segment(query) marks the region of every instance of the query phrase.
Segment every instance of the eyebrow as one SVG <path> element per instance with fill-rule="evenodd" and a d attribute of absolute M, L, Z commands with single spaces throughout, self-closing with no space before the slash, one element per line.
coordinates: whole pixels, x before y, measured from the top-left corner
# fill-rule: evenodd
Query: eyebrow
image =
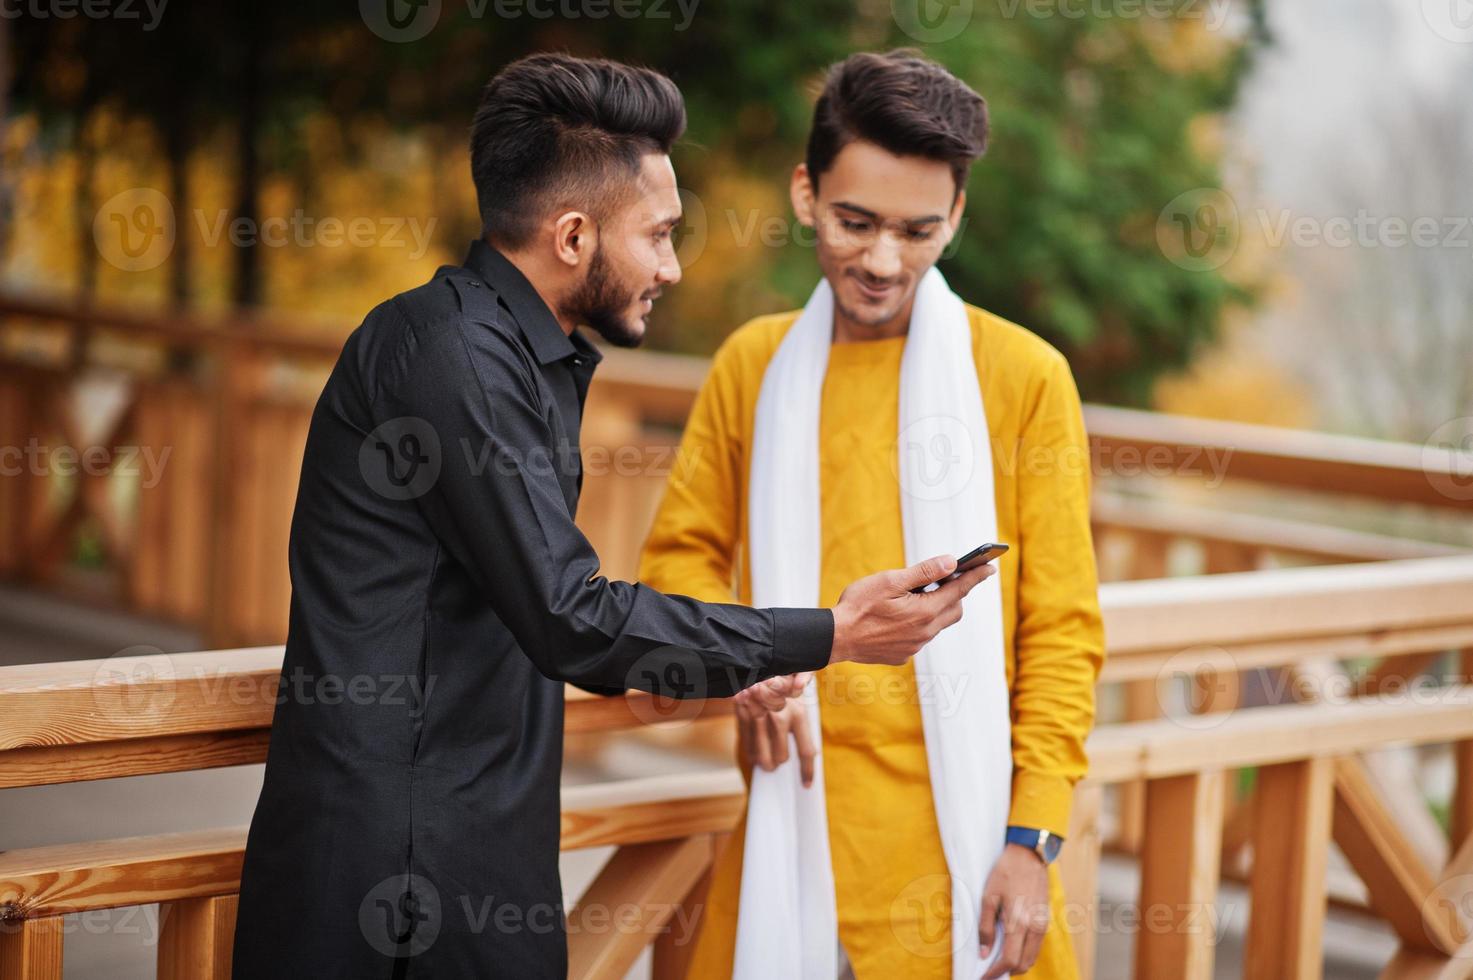
<path fill-rule="evenodd" d="M 880 215 L 870 210 L 848 202 L 835 202 L 832 206 L 839 209 L 850 211 L 875 221 L 883 221 Z M 945 220 L 944 216 L 938 215 L 927 215 L 900 219 L 906 225 L 924 225 L 937 223 Z"/>
<path fill-rule="evenodd" d="M 683 220 L 683 212 L 678 212 L 673 216 L 656 223 L 656 228 L 667 228 L 672 229 L 678 226 Z"/>

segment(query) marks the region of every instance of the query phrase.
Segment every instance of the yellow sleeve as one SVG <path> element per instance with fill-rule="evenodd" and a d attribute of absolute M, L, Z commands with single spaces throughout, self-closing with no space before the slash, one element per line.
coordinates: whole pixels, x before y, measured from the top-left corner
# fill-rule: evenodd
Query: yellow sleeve
<path fill-rule="evenodd" d="M 1090 459 L 1077 388 L 1064 356 L 1053 351 L 1030 415 L 1023 421 L 1018 472 L 1019 543 L 1018 616 L 1015 638 L 1016 661 L 1012 695 L 1014 776 L 1010 824 L 1067 834 L 1073 785 L 1086 773 L 1085 740 L 1093 723 L 1095 684 L 1104 658 L 1104 639 L 1089 513 Z"/>
<path fill-rule="evenodd" d="M 639 580 L 660 591 L 690 596 L 705 602 L 736 602 L 735 563 L 739 539 L 739 505 L 743 484 L 741 469 L 743 424 L 740 395 L 740 366 L 728 341 L 714 356 L 711 369 L 694 403 L 657 513 L 640 557 Z"/>

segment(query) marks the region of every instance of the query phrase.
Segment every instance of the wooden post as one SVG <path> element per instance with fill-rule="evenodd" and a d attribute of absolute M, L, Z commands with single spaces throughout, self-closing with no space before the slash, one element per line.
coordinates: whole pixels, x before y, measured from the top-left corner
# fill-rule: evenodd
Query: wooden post
<path fill-rule="evenodd" d="M 231 961 L 238 903 L 238 895 L 227 895 L 177 901 L 160 908 L 162 928 L 158 953 L 157 976 L 160 980 L 228 980 L 231 974 Z"/>
<path fill-rule="evenodd" d="M 706 901 L 716 864 L 725 848 L 730 844 L 731 833 L 712 834 L 712 863 L 699 878 L 682 900 L 672 916 L 676 921 L 657 937 L 652 948 L 652 963 L 651 980 L 684 980 L 688 977 L 701 922 L 704 918 Z M 682 933 L 682 925 L 689 930 Z"/>
<path fill-rule="evenodd" d="M 1456 853 L 1473 835 L 1473 739 L 1453 743 L 1455 766 L 1455 777 L 1450 810 L 1449 834 L 1450 852 Z M 1457 657 L 1459 680 L 1463 683 L 1473 682 L 1473 648 L 1461 650 Z"/>
<path fill-rule="evenodd" d="M 62 980 L 63 919 L 60 915 L 40 918 L 0 922 L 0 976 L 10 980 Z"/>
<path fill-rule="evenodd" d="M 1069 933 L 1078 967 L 1079 980 L 1089 980 L 1093 977 L 1096 945 L 1096 918 L 1098 910 L 1097 882 L 1101 847 L 1100 818 L 1103 806 L 1104 784 L 1085 782 L 1077 786 L 1074 793 L 1069 832 L 1059 862 L 1065 902 L 1065 921 L 1056 923 L 1051 927 L 1066 929 Z"/>
<path fill-rule="evenodd" d="M 568 915 L 569 980 L 617 980 L 625 976 L 638 957 L 668 923 L 678 902 L 687 894 L 711 865 L 712 845 L 709 834 L 680 839 L 621 846 Z"/>
<path fill-rule="evenodd" d="M 1212 770 L 1150 781 L 1147 785 L 1147 814 L 1149 832 L 1143 840 L 1141 856 L 1140 927 L 1135 946 L 1135 976 L 1144 980 L 1167 976 L 1184 980 L 1211 980 L 1216 939 L 1212 911 L 1218 889 L 1225 782 L 1221 770 Z"/>
<path fill-rule="evenodd" d="M 1327 905 L 1326 875 L 1331 831 L 1333 783 L 1332 759 L 1315 758 L 1303 761 L 1264 766 L 1258 771 L 1253 839 L 1253 867 L 1251 877 L 1251 905 L 1244 975 L 1258 979 L 1316 980 L 1321 976 L 1323 923 Z"/>

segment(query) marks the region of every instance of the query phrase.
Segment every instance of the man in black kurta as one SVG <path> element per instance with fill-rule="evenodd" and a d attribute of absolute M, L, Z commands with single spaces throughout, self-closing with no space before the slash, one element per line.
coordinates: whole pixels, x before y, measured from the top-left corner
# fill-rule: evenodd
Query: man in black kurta
<path fill-rule="evenodd" d="M 577 440 L 583 402 L 601 353 L 578 332 L 567 336 L 520 272 L 493 248 L 477 240 L 462 267 L 441 269 L 429 283 L 382 304 L 349 339 L 313 414 L 289 545 L 293 589 L 289 638 L 265 781 L 248 842 L 235 954 L 238 976 L 387 976 L 385 954 L 409 958 L 418 977 L 563 976 L 566 960 L 558 866 L 564 680 L 605 689 L 691 683 L 688 667 L 698 660 L 707 696 L 726 696 L 762 677 L 819 669 L 829 662 L 834 622 L 828 609 L 762 610 L 702 603 L 599 577 L 599 559 L 573 522 L 581 478 Z M 419 938 L 402 942 L 411 919 Z"/>

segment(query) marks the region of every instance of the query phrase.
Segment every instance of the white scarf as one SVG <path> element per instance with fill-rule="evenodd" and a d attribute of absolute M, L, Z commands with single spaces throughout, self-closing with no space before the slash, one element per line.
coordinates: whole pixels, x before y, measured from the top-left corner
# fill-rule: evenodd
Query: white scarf
<path fill-rule="evenodd" d="M 952 886 L 953 980 L 976 980 L 988 965 L 979 956 L 978 926 L 984 882 L 1003 849 L 1011 787 L 1011 740 L 999 580 L 993 575 L 964 600 L 965 619 L 940 634 L 914 658 L 934 805 Z M 996 538 L 997 526 L 990 441 L 964 305 L 934 267 L 924 275 L 917 292 L 900 372 L 898 467 L 907 564 L 941 553 L 959 555 Z M 749 542 L 754 606 L 811 607 L 818 605 L 820 584 L 819 410 L 833 327 L 833 295 L 826 281 L 820 283 L 766 369 L 756 411 L 749 493 Z M 832 980 L 837 974 L 838 935 L 821 749 L 810 788 L 804 789 L 795 757 L 773 772 L 754 769 L 749 797 L 734 969 L 735 980 Z M 822 745 L 816 681 L 803 694 L 814 745 Z M 903 856 L 909 828 L 895 827 L 894 848 Z M 1003 943 L 999 931 L 989 963 Z M 842 819 L 864 820 L 857 812 Z"/>

